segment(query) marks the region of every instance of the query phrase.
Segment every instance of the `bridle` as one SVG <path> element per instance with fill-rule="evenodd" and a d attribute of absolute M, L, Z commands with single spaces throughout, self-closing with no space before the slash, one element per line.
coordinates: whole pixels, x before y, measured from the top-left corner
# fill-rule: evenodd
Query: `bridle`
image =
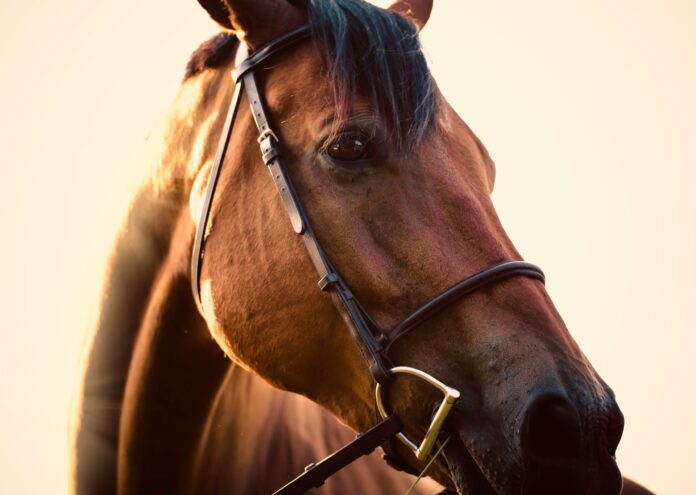
<path fill-rule="evenodd" d="M 374 381 L 377 410 L 383 420 L 349 444 L 317 464 L 310 464 L 302 474 L 275 493 L 279 495 L 299 494 L 322 484 L 330 476 L 357 458 L 370 452 L 395 436 L 410 448 L 419 460 L 426 459 L 434 446 L 447 415 L 459 396 L 459 392 L 420 370 L 404 366 L 394 366 L 387 355 L 396 341 L 464 296 L 484 287 L 513 276 L 525 276 L 544 282 L 544 273 L 535 265 L 521 261 L 507 261 L 496 264 L 463 279 L 425 303 L 390 330 L 381 328 L 355 296 L 328 258 L 318 241 L 288 174 L 279 146 L 279 140 L 270 125 L 253 70 L 270 57 L 310 36 L 310 27 L 304 26 L 276 39 L 245 58 L 232 72 L 235 88 L 206 189 L 201 215 L 194 240 L 191 267 L 191 281 L 194 298 L 201 313 L 205 316 L 200 296 L 200 277 L 206 228 L 210 214 L 213 198 L 231 136 L 243 89 L 246 93 L 259 134 L 258 139 L 263 160 L 273 178 L 295 233 L 299 235 L 319 276 L 318 284 L 321 291 L 328 293 L 344 319 L 368 366 Z M 407 374 L 418 377 L 441 391 L 444 397 L 421 443 L 414 442 L 401 433 L 402 425 L 395 415 L 390 416 L 384 395 L 395 374 Z"/>

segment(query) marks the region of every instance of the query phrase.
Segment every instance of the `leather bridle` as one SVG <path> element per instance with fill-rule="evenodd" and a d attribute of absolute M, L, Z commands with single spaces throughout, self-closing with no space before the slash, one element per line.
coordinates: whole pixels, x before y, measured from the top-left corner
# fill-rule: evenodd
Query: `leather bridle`
<path fill-rule="evenodd" d="M 304 473 L 275 493 L 285 495 L 300 494 L 313 487 L 319 486 L 331 475 L 360 456 L 370 452 L 396 435 L 413 451 L 419 460 L 427 458 L 436 441 L 449 411 L 459 396 L 459 392 L 445 385 L 423 371 L 404 366 L 394 367 L 388 356 L 391 348 L 399 339 L 463 297 L 481 288 L 513 276 L 524 276 L 544 281 L 544 273 L 535 265 L 521 261 L 507 261 L 496 264 L 463 279 L 418 308 L 389 331 L 381 328 L 354 295 L 322 249 L 288 174 L 281 152 L 278 138 L 270 126 L 253 69 L 270 57 L 310 36 L 310 27 L 304 26 L 277 39 L 248 56 L 231 71 L 235 88 L 206 189 L 200 220 L 197 226 L 191 263 L 191 281 L 194 298 L 201 313 L 205 316 L 200 296 L 200 275 L 206 231 L 213 198 L 230 139 L 243 89 L 246 94 L 259 135 L 258 139 L 263 160 L 273 178 L 293 229 L 302 239 L 319 277 L 318 284 L 321 291 L 328 293 L 344 319 L 367 364 L 376 385 L 376 403 L 383 420 L 348 445 L 317 464 L 308 465 Z M 396 416 L 390 415 L 383 395 L 397 373 L 406 373 L 417 377 L 438 388 L 443 393 L 444 398 L 433 418 L 423 441 L 418 444 L 400 433 L 402 426 Z"/>

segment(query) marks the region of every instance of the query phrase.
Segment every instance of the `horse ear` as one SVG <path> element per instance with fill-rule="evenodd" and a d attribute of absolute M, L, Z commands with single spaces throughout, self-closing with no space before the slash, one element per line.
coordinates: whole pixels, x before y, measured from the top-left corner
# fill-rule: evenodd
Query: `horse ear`
<path fill-rule="evenodd" d="M 235 31 L 238 38 L 243 41 L 251 48 L 256 48 L 300 26 L 306 22 L 306 13 L 301 7 L 302 3 L 295 0 L 198 0 L 214 20 L 226 28 Z"/>
<path fill-rule="evenodd" d="M 424 27 L 430 16 L 433 5 L 433 0 L 398 0 L 390 6 L 389 9 L 400 14 L 405 17 L 413 23 L 419 32 Z"/>
<path fill-rule="evenodd" d="M 221 0 L 198 0 L 198 3 L 206 10 L 213 20 L 214 20 L 223 27 L 227 29 L 232 29 L 232 26 L 230 18 L 230 13 L 226 4 Z"/>

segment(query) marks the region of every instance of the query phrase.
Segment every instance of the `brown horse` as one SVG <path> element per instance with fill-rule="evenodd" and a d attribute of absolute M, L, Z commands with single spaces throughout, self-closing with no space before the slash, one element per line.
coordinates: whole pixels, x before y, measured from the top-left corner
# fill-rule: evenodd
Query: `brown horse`
<path fill-rule="evenodd" d="M 353 436 L 332 417 L 360 432 L 375 424 L 374 384 L 365 360 L 330 299 L 318 289 L 314 268 L 293 230 L 258 152 L 256 128 L 249 107 L 240 106 L 209 218 L 201 278 L 202 318 L 190 293 L 191 250 L 201 203 L 234 85 L 228 74 L 234 65 L 235 38 L 227 33 L 210 41 L 195 55 L 174 106 L 158 168 L 136 196 L 108 267 L 99 320 L 91 343 L 74 430 L 73 492 L 87 493 L 269 493 Z M 388 328 L 462 277 L 502 261 L 521 259 L 500 225 L 490 199 L 496 170 L 484 147 L 436 89 L 418 48 L 416 31 L 426 23 L 432 2 L 405 0 L 385 11 L 356 0 L 201 0 L 208 13 L 252 51 L 307 22 L 314 36 L 267 60 L 257 76 L 294 183 L 322 246 L 349 286 L 383 328 Z M 446 488 L 464 494 L 620 494 L 623 481 L 614 458 L 624 421 L 612 394 L 574 342 L 539 280 L 511 277 L 471 293 L 394 344 L 389 356 L 394 363 L 422 369 L 462 393 L 444 427 L 450 439 L 427 473 Z M 318 493 L 404 493 L 411 480 L 372 455 L 334 476 Z M 422 434 L 438 398 L 424 383 L 399 378 L 389 389 L 389 404 L 412 438 Z M 394 455 L 417 472 L 426 465 L 399 443 Z M 649 494 L 633 482 L 623 482 L 623 494 Z M 438 489 L 431 483 L 421 494 Z"/>

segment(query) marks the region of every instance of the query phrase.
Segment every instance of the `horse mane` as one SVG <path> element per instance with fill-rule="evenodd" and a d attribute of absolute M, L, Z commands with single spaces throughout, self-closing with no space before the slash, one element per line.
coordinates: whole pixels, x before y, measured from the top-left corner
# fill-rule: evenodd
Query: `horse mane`
<path fill-rule="evenodd" d="M 378 8 L 362 0 L 307 0 L 306 5 L 309 25 L 314 41 L 320 45 L 326 77 L 331 81 L 334 91 L 334 104 L 340 120 L 348 115 L 351 104 L 358 94 L 368 99 L 370 104 L 389 124 L 392 131 L 390 138 L 398 149 L 407 149 L 417 145 L 433 121 L 436 110 L 433 81 L 423 54 L 416 30 L 412 23 L 393 11 Z M 192 55 L 186 67 L 185 80 L 209 68 L 219 67 L 232 55 L 235 37 L 230 33 L 223 32 L 203 43 Z"/>

